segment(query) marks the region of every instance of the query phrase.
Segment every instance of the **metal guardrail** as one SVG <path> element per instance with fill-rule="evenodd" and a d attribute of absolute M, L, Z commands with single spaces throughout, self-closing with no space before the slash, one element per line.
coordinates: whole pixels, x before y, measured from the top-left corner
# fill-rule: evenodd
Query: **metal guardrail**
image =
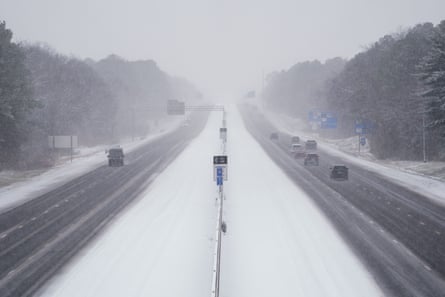
<path fill-rule="evenodd" d="M 219 297 L 220 282 L 221 262 L 221 234 L 222 230 L 221 229 L 222 223 L 223 205 L 224 195 L 221 187 L 220 186 L 219 197 L 219 208 L 217 224 L 217 239 L 214 257 L 215 257 L 214 261 L 213 274 L 212 288 L 212 292 L 211 297 Z"/>
<path fill-rule="evenodd" d="M 212 292 L 211 297 L 219 297 L 221 264 L 221 249 L 222 237 L 223 209 L 224 193 L 222 184 L 219 187 L 218 200 L 219 198 L 219 208 L 216 229 L 216 237 L 217 239 L 215 247 L 214 258 L 213 274 L 212 281 Z M 223 106 L 215 106 L 221 108 L 220 110 L 224 112 L 223 115 L 223 127 L 227 126 L 226 125 L 226 114 Z M 222 142 L 222 150 L 225 155 L 226 152 L 226 142 L 224 139 Z"/>

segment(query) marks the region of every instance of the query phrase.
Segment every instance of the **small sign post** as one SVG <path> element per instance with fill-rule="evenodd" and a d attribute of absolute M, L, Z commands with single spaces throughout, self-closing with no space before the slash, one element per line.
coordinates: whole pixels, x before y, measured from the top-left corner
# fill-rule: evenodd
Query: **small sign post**
<path fill-rule="evenodd" d="M 228 163 L 228 159 L 226 155 L 219 155 L 213 157 L 214 173 L 214 181 L 216 181 L 218 186 L 219 185 L 223 185 L 223 181 L 227 181 L 228 180 L 227 167 Z"/>
<path fill-rule="evenodd" d="M 51 149 L 70 149 L 70 159 L 72 163 L 73 157 L 73 149 L 78 147 L 78 136 L 76 135 L 50 135 L 52 136 L 48 136 L 48 144 Z"/>
<path fill-rule="evenodd" d="M 220 128 L 220 139 L 222 139 L 225 143 L 227 140 L 227 128 Z"/>
<path fill-rule="evenodd" d="M 366 143 L 366 139 L 365 135 L 373 133 L 375 125 L 374 124 L 371 120 L 365 119 L 360 118 L 355 121 L 355 132 L 358 136 L 358 152 L 360 155 L 360 147 L 365 145 Z"/>
<path fill-rule="evenodd" d="M 217 178 L 216 176 L 217 181 L 217 185 L 220 186 L 224 185 L 223 184 L 223 169 L 222 167 L 218 167 L 216 168 L 217 174 Z"/>

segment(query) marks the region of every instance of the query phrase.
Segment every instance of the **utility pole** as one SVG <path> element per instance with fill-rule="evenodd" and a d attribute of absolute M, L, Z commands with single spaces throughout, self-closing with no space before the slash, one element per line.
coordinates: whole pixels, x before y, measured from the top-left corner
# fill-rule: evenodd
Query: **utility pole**
<path fill-rule="evenodd" d="M 132 126 L 131 124 L 132 128 L 131 126 L 132 141 L 133 143 L 135 136 L 135 109 L 133 104 L 131 111 L 132 115 L 131 113 L 131 118 Z"/>
<path fill-rule="evenodd" d="M 426 134 L 425 127 L 425 111 L 422 116 L 422 130 L 423 146 L 423 162 L 425 163 L 427 162 L 426 153 L 426 137 L 425 132 Z"/>

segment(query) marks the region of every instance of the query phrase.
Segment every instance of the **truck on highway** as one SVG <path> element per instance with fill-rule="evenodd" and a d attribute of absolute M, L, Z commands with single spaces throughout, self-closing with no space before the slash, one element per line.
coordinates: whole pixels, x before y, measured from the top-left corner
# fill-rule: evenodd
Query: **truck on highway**
<path fill-rule="evenodd" d="M 108 152 L 108 156 L 107 154 L 108 160 L 108 165 L 111 167 L 119 166 L 123 166 L 124 164 L 124 153 L 122 148 L 118 147 L 114 148 L 111 148 Z"/>

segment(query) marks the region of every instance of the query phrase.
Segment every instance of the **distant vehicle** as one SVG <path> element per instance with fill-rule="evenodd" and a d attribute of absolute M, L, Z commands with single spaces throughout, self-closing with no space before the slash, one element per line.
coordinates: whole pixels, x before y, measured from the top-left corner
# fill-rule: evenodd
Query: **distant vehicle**
<path fill-rule="evenodd" d="M 298 136 L 292 136 L 291 139 L 291 144 L 296 144 L 300 143 L 300 137 Z"/>
<path fill-rule="evenodd" d="M 344 165 L 335 165 L 330 168 L 331 172 L 330 173 L 330 178 L 336 180 L 348 180 L 348 168 Z"/>
<path fill-rule="evenodd" d="M 304 147 L 300 144 L 292 144 L 290 151 L 290 152 L 294 157 L 295 158 L 303 158 L 307 155 L 306 154 Z"/>
<path fill-rule="evenodd" d="M 292 144 L 290 148 L 290 153 L 295 153 L 295 152 L 303 150 L 303 148 L 301 144 L 295 143 L 296 144 Z"/>
<path fill-rule="evenodd" d="M 227 231 L 227 225 L 225 221 L 223 221 L 221 225 L 221 231 L 225 234 Z"/>
<path fill-rule="evenodd" d="M 307 166 L 319 166 L 319 158 L 318 154 L 313 153 L 308 153 L 304 159 L 304 165 Z"/>
<path fill-rule="evenodd" d="M 316 150 L 317 148 L 317 142 L 314 140 L 307 140 L 305 144 L 305 148 L 308 150 Z"/>
<path fill-rule="evenodd" d="M 276 132 L 274 132 L 270 134 L 270 139 L 276 141 L 279 139 L 279 134 Z"/>
<path fill-rule="evenodd" d="M 108 164 L 113 167 L 116 166 L 123 166 L 124 164 L 124 156 L 123 149 L 119 147 L 117 148 L 111 148 L 108 152 Z"/>

